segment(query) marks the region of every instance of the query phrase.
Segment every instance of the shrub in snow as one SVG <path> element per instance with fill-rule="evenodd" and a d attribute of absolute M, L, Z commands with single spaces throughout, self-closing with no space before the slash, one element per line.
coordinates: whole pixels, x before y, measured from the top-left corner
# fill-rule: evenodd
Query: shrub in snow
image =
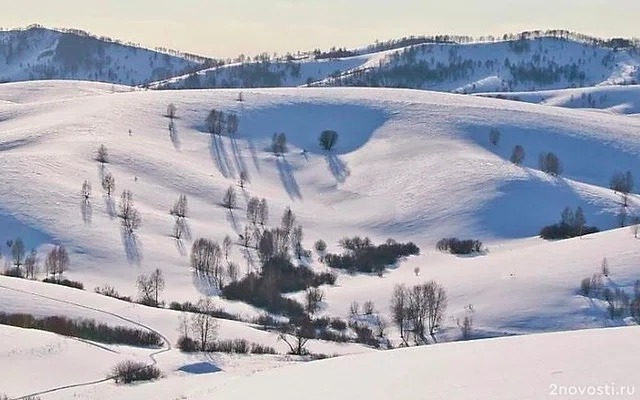
<path fill-rule="evenodd" d="M 437 242 L 436 249 L 443 252 L 450 252 L 451 254 L 464 255 L 468 254 L 481 253 L 484 251 L 482 242 L 478 240 L 462 240 L 455 238 L 444 238 Z"/>
<path fill-rule="evenodd" d="M 148 381 L 158 379 L 161 375 L 161 371 L 155 366 L 150 366 L 140 362 L 127 360 L 119 363 L 112 369 L 111 374 L 116 383 L 123 383 L 128 384 L 137 381 Z"/>
<path fill-rule="evenodd" d="M 69 287 L 81 290 L 84 290 L 84 286 L 83 283 L 66 279 L 46 278 L 42 280 L 44 281 L 42 282 L 47 283 L 54 284 Z"/>
<path fill-rule="evenodd" d="M 178 339 L 177 343 L 177 347 L 183 352 L 189 353 L 198 351 L 200 347 L 196 341 L 186 336 L 182 336 Z"/>
<path fill-rule="evenodd" d="M 61 316 L 44 317 L 40 318 L 29 314 L 14 314 L 0 313 L 0 324 L 47 331 L 66 336 L 81 338 L 97 342 L 112 344 L 121 344 L 146 347 L 151 346 L 155 347 L 162 345 L 162 338 L 154 332 L 120 326 L 111 326 L 104 324 L 98 323 L 94 320 L 81 318 L 71 319 Z"/>
<path fill-rule="evenodd" d="M 351 272 L 379 273 L 385 270 L 387 266 L 395 264 L 401 258 L 420 254 L 420 249 L 413 243 L 398 243 L 391 239 L 387 240 L 386 243 L 377 246 L 373 244 L 368 237 L 363 238 L 357 237 L 351 238 L 344 238 L 340 240 L 340 246 L 346 251 L 342 254 L 327 254 L 323 257 L 326 265 L 332 268 L 347 270 Z"/>

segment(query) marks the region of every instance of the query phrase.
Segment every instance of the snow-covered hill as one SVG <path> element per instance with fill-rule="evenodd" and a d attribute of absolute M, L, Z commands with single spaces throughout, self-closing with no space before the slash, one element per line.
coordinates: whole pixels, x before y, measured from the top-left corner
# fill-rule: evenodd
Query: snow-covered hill
<path fill-rule="evenodd" d="M 197 68 L 204 60 L 197 59 L 189 60 L 185 58 L 111 41 L 105 38 L 96 38 L 80 32 L 63 32 L 35 26 L 24 30 L 0 31 L 0 82 L 7 82 L 48 79 L 76 79 L 135 85 L 179 75 L 188 69 Z"/>
<path fill-rule="evenodd" d="M 628 352 L 635 347 L 640 328 L 618 329 L 551 334 L 451 344 L 340 358 L 265 372 L 224 385 L 207 385 L 203 380 L 201 387 L 184 396 L 190 400 L 208 399 L 213 396 L 222 400 L 236 400 L 259 397 L 265 390 L 284 400 L 297 399 L 303 394 L 306 399 L 348 399 L 356 397 L 371 399 L 399 399 L 418 400 L 427 398 L 460 400 L 486 398 L 497 400 L 528 399 L 533 400 L 560 398 L 588 398 L 592 396 L 631 399 L 638 397 L 637 378 L 632 368 L 633 358 Z"/>
<path fill-rule="evenodd" d="M 160 266 L 168 272 L 168 298 L 191 299 L 198 292 L 188 267 L 188 258 L 170 237 L 173 221 L 168 211 L 180 194 L 187 194 L 192 209 L 191 226 L 193 237 L 237 238 L 245 223 L 243 210 L 233 215 L 218 205 L 227 187 L 235 184 L 240 170 L 245 170 L 251 179 L 247 195 L 267 198 L 275 221 L 285 206 L 291 205 L 305 229 L 306 248 L 322 237 L 335 250 L 337 240 L 346 235 L 368 235 L 375 240 L 411 240 L 427 251 L 443 236 L 477 237 L 488 242 L 531 237 L 543 226 L 557 221 L 564 206 L 583 206 L 589 223 L 606 230 L 616 226 L 620 197 L 606 188 L 614 171 L 640 171 L 639 119 L 474 97 L 405 90 L 371 89 L 285 89 L 246 91 L 245 102 L 236 102 L 237 91 L 141 91 L 110 94 L 110 85 L 33 82 L 0 86 L 0 98 L 9 99 L 0 106 L 2 141 L 0 206 L 3 224 L 1 243 L 21 235 L 29 248 L 60 240 L 73 250 L 74 267 L 70 273 L 93 287 L 109 282 L 126 292 L 132 292 L 137 274 Z M 122 241 L 117 220 L 107 212 L 112 202 L 101 193 L 98 164 L 94 159 L 99 144 L 105 144 L 110 154 L 108 169 L 116 177 L 117 194 L 130 188 L 144 217 L 136 247 Z M 213 107 L 241 115 L 238 137 L 214 140 L 203 131 L 205 115 Z M 553 178 L 536 170 L 538 153 L 552 150 L 562 159 L 565 172 L 562 178 Z M 267 149 L 273 132 L 286 132 L 291 150 L 285 158 L 275 158 Z M 324 129 L 336 129 L 341 136 L 335 153 L 326 156 L 319 148 L 317 136 Z M 94 184 L 91 214 L 82 216 L 79 192 L 85 178 Z M 178 106 L 177 135 L 170 137 L 164 113 L 169 102 Z M 515 144 L 523 145 L 527 154 L 523 169 L 507 161 Z M 502 131 L 502 140 L 496 148 L 489 143 L 488 131 L 495 126 Z M 243 267 L 247 264 L 238 248 L 233 256 Z M 36 87 L 40 95 L 26 100 Z M 76 99 L 67 97 L 73 92 L 82 94 Z M 638 199 L 631 197 L 632 213 Z M 24 103 L 17 97 L 24 92 Z"/>
<path fill-rule="evenodd" d="M 478 96 L 490 97 L 559 107 L 589 109 L 602 110 L 610 113 L 634 115 L 640 114 L 640 86 L 636 85 L 624 86 L 615 86 L 599 85 L 601 86 L 570 89 L 528 92 L 498 93 L 479 93 Z"/>
<path fill-rule="evenodd" d="M 608 320 L 605 302 L 576 295 L 581 280 L 599 271 L 602 258 L 608 257 L 611 272 L 604 285 L 630 292 L 640 275 L 640 250 L 628 227 L 555 243 L 535 238 L 541 227 L 557 221 L 564 206 L 584 208 L 588 223 L 607 230 L 617 227 L 621 197 L 607 188 L 614 171 L 640 171 L 640 119 L 617 114 L 554 107 L 473 96 L 402 89 L 317 88 L 243 89 L 244 102 L 237 101 L 239 90 L 146 91 L 106 84 L 60 80 L 0 84 L 0 243 L 20 237 L 43 258 L 52 243 L 63 243 L 71 251 L 69 278 L 84 282 L 87 292 L 0 276 L 0 310 L 48 315 L 86 316 L 113 324 L 126 321 L 156 329 L 175 345 L 179 313 L 122 302 L 88 292 L 95 287 L 110 283 L 123 295 L 135 295 L 136 276 L 161 267 L 166 279 L 163 301 L 196 301 L 201 295 L 218 295 L 189 268 L 189 252 L 193 239 L 203 237 L 221 241 L 226 234 L 236 239 L 247 223 L 244 210 L 249 196 L 268 199 L 272 225 L 278 224 L 282 209 L 291 206 L 304 230 L 304 247 L 311 249 L 317 238 L 326 240 L 330 251 L 338 250 L 337 241 L 344 236 L 367 235 L 376 243 L 390 238 L 417 243 L 422 253 L 401 262 L 382 276 L 338 274 L 337 285 L 323 288 L 326 296 L 321 314 L 345 318 L 351 302 L 372 300 L 380 314 L 388 318 L 390 293 L 397 282 L 412 285 L 434 279 L 446 288 L 450 305 L 437 337 L 444 342 L 460 338 L 456 320 L 470 303 L 475 311 L 475 338 L 633 324 L 630 318 Z M 242 375 L 292 362 L 287 358 L 207 359 L 208 355 L 187 356 L 169 350 L 157 359 L 167 378 L 156 383 L 124 389 L 109 383 L 71 390 L 80 398 L 155 398 L 158 390 L 171 399 L 191 392 L 193 399 L 221 386 L 230 397 Z M 124 356 L 148 358 L 148 350 L 122 349 L 101 350 L 41 333 L 22 337 L 14 328 L 0 329 L 0 352 L 16 362 L 19 368 L 0 366 L 0 376 L 21 376 L 41 360 L 71 363 L 84 352 L 97 358 L 83 361 L 83 375 L 57 371 L 56 378 L 66 384 L 104 377 L 104 368 Z M 134 241 L 123 235 L 113 211 L 123 190 L 131 190 L 143 223 Z M 486 255 L 469 258 L 435 252 L 435 241 L 450 236 L 481 239 L 490 249 Z M 239 130 L 235 136 L 216 138 L 205 132 L 205 119 L 212 108 L 239 114 Z M 171 237 L 173 218 L 168 211 L 180 194 L 189 196 L 191 239 L 178 242 Z M 223 321 L 221 337 L 242 337 L 283 349 L 276 336 L 240 322 Z M 539 152 L 554 151 L 565 166 L 561 177 L 552 177 L 537 170 Z M 249 183 L 239 193 L 238 209 L 231 212 L 219 205 L 226 189 L 237 184 L 240 171 L 247 172 Z M 197 377 L 176 370 L 204 360 L 236 373 Z M 313 351 L 346 354 L 372 350 L 358 345 L 340 345 L 318 341 L 312 344 Z M 256 268 L 257 256 L 234 244 L 230 256 L 245 272 Z M 290 149 L 284 157 L 276 157 L 268 150 L 274 132 L 285 132 Z M 318 135 L 329 128 L 340 134 L 335 151 L 326 154 L 318 145 Z M 250 317 L 261 312 L 248 305 L 214 298 L 227 311 Z M 51 387 L 49 379 L 30 391 L 31 382 L 12 378 L 11 396 Z M 116 177 L 116 195 L 109 199 L 100 188 L 100 175 L 108 171 Z M 522 167 L 508 161 L 515 144 L 523 145 L 527 154 Z M 79 189 L 86 178 L 94 187 L 89 205 L 83 205 Z M 94 157 L 101 143 L 108 147 L 109 159 L 104 171 Z M 174 134 L 169 133 L 168 104 L 177 106 Z M 388 354 L 408 355 L 429 351 L 448 353 L 446 346 Z M 638 214 L 640 197 L 631 194 L 628 214 Z M 503 132 L 496 147 L 488 141 L 492 127 Z M 70 391 L 59 391 L 44 398 L 68 398 Z M 391 327 L 389 335 L 397 345 L 397 333 Z M 311 267 L 320 270 L 327 268 L 314 260 Z M 3 244 L 3 260 L 11 258 Z M 516 342 L 504 344 L 507 354 Z"/>
<path fill-rule="evenodd" d="M 265 60 L 226 65 L 163 81 L 152 85 L 157 88 L 223 88 L 295 86 L 307 85 L 318 86 L 363 86 L 409 88 L 460 93 L 495 92 L 554 89 L 602 85 L 621 85 L 637 83 L 640 79 L 640 54 L 636 48 L 616 49 L 597 44 L 565 38 L 541 37 L 540 38 L 471 43 L 423 43 L 376 52 L 358 51 L 346 57 L 324 58 L 313 56 L 283 60 Z"/>

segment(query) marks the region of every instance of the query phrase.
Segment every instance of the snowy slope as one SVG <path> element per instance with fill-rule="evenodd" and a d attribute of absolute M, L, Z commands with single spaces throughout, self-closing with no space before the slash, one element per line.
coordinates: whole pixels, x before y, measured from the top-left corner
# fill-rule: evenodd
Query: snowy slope
<path fill-rule="evenodd" d="M 179 88 L 271 87 L 308 85 L 321 86 L 352 86 L 395 87 L 462 93 L 523 91 L 604 85 L 636 84 L 640 78 L 640 55 L 637 50 L 619 50 L 562 38 L 543 37 L 533 39 L 470 43 L 426 43 L 377 52 L 356 52 L 350 57 L 316 59 L 312 56 L 299 59 L 262 61 L 232 64 L 170 79 L 151 85 L 156 88 L 174 89 Z"/>
<path fill-rule="evenodd" d="M 0 392 L 15 396 L 49 390 L 66 386 L 93 382 L 103 380 L 118 361 L 132 359 L 149 363 L 153 360 L 164 373 L 172 378 L 192 375 L 178 372 L 179 368 L 205 362 L 213 363 L 223 375 L 236 376 L 263 369 L 273 368 L 299 360 L 284 356 L 245 356 L 205 355 L 200 354 L 184 355 L 174 348 L 179 335 L 180 312 L 158 309 L 125 302 L 92 293 L 54 285 L 0 276 L 0 311 L 10 313 L 29 313 L 40 317 L 64 315 L 69 318 L 89 318 L 109 325 L 156 331 L 168 342 L 161 349 L 144 349 L 125 346 L 107 345 L 63 337 L 45 332 L 4 326 L 0 324 Z M 282 355 L 289 349 L 274 333 L 265 332 L 247 324 L 226 320 L 219 320 L 218 339 L 241 338 L 275 348 Z M 368 352 L 372 350 L 359 345 L 331 343 L 313 340 L 307 345 L 311 352 L 331 355 Z M 55 373 L 46 373 L 46 378 L 36 380 L 26 379 L 29 371 L 40 370 L 45 371 L 56 365 L 68 365 L 73 367 L 56 369 Z M 182 385 L 176 384 L 174 390 L 186 390 L 189 386 L 188 382 Z"/>
<path fill-rule="evenodd" d="M 476 95 L 480 96 L 498 98 L 559 107 L 603 110 L 610 113 L 635 115 L 640 114 L 640 86 L 636 85 L 622 86 L 612 86 L 600 85 L 602 86 L 570 89 L 529 92 L 515 92 L 507 94 L 501 93 L 480 93 Z"/>
<path fill-rule="evenodd" d="M 632 349 L 637 349 L 638 328 L 619 329 L 540 335 L 469 342 L 408 349 L 328 360 L 270 371 L 220 386 L 202 384 L 203 388 L 194 391 L 183 398 L 191 400 L 206 399 L 213 397 L 223 400 L 236 400 L 260 397 L 266 390 L 284 400 L 300 398 L 302 392 L 308 400 L 361 398 L 380 399 L 440 399 L 457 400 L 487 398 L 495 400 L 565 398 L 587 398 L 595 395 L 621 399 L 633 399 L 638 397 L 637 375 L 631 366 L 633 362 Z"/>
<path fill-rule="evenodd" d="M 275 363 L 271 360 L 255 359 L 242 371 L 210 373 L 201 375 L 172 372 L 165 378 L 152 384 L 144 384 L 124 387 L 108 382 L 92 386 L 61 391 L 44 396 L 45 400 L 74 398 L 98 400 L 116 398 L 129 399 L 152 398 L 162 400 L 180 399 L 195 400 L 215 398 L 225 400 L 261 398 L 266 394 L 283 399 L 299 399 L 302 392 L 307 399 L 348 399 L 357 396 L 374 399 L 400 398 L 413 400 L 428 398 L 458 400 L 485 398 L 510 400 L 515 399 L 537 400 L 559 398 L 586 398 L 596 395 L 620 399 L 635 399 L 638 392 L 636 372 L 632 369 L 639 327 L 609 329 L 545 334 L 454 343 L 349 356 L 303 364 L 290 365 L 286 362 Z"/>
<path fill-rule="evenodd" d="M 172 218 L 167 211 L 182 192 L 189 197 L 191 238 L 205 237 L 220 241 L 227 233 L 235 239 L 245 224 L 244 209 L 247 196 L 265 197 L 270 205 L 272 226 L 286 205 L 292 207 L 304 229 L 307 249 L 320 237 L 328 242 L 330 251 L 338 250 L 337 240 L 346 235 L 368 235 L 377 243 L 390 237 L 419 244 L 423 253 L 400 263 L 383 277 L 339 274 L 336 287 L 327 288 L 323 314 L 346 317 L 350 302 L 372 300 L 381 314 L 388 316 L 389 297 L 395 283 L 417 284 L 434 278 L 448 290 L 450 306 L 438 338 L 442 341 L 458 340 L 457 318 L 468 303 L 475 307 L 475 338 L 632 324 L 630 320 L 608 321 L 604 304 L 575 295 L 580 280 L 598 271 L 602 258 L 608 256 L 612 274 L 605 284 L 630 290 L 640 275 L 640 249 L 627 228 L 560 242 L 545 242 L 535 237 L 541 226 L 556 222 L 564 206 L 583 206 L 589 223 L 606 230 L 615 227 L 620 198 L 606 187 L 613 171 L 640 170 L 640 118 L 454 94 L 392 89 L 316 88 L 244 90 L 244 102 L 236 102 L 238 90 L 172 91 L 143 91 L 88 82 L 48 81 L 0 84 L 0 244 L 21 235 L 28 249 L 38 248 L 41 259 L 52 243 L 64 243 L 71 251 L 72 266 L 66 276 L 84 282 L 87 292 L 0 276 L 0 310 L 48 315 L 63 314 L 97 319 L 108 323 L 150 327 L 175 344 L 179 313 L 126 303 L 90 293 L 92 287 L 113 284 L 122 294 L 134 295 L 136 276 L 161 267 L 168 283 L 163 300 L 194 300 L 217 292 L 190 272 L 188 257 L 191 241 L 177 242 L 171 238 Z M 194 377 L 177 369 L 206 359 L 181 355 L 173 349 L 156 357 L 167 379 L 154 384 L 121 389 L 109 383 L 71 390 L 81 398 L 151 398 L 159 392 L 175 399 L 202 383 L 192 396 L 203 396 L 214 387 L 232 391 L 243 375 L 288 364 L 290 359 L 224 357 L 211 361 L 228 373 Z M 110 160 L 105 168 L 116 176 L 116 194 L 130 188 L 144 221 L 135 242 L 126 241 L 109 209 L 117 205 L 118 196 L 110 200 L 99 190 L 100 167 L 93 157 L 99 144 L 107 145 Z M 42 333 L 12 345 L 0 340 L 0 355 L 25 348 L 20 369 L 4 371 L 16 381 L 8 390 L 12 396 L 36 391 L 16 374 L 41 362 L 35 340 L 76 349 L 48 360 L 71 363 L 85 348 Z M 482 239 L 490 248 L 488 255 L 463 259 L 433 251 L 434 243 L 445 235 Z M 204 131 L 204 119 L 211 108 L 237 112 L 241 121 L 237 137 L 214 139 Z M 242 323 L 221 320 L 221 338 L 242 337 L 285 350 L 275 336 Z M 88 363 L 82 379 L 102 379 L 104 368 L 123 355 L 148 359 L 148 350 L 112 349 Z M 228 185 L 235 185 L 240 170 L 248 171 L 250 181 L 232 215 L 219 204 Z M 536 170 L 540 151 L 554 151 L 564 163 L 564 176 L 554 179 Z M 309 348 L 315 352 L 346 354 L 368 351 L 362 346 L 315 342 Z M 273 132 L 286 132 L 290 151 L 280 160 L 267 151 Z M 316 139 L 323 129 L 335 129 L 341 136 L 333 154 L 321 152 Z M 249 318 L 259 312 L 252 307 L 215 298 L 215 303 Z M 523 169 L 507 162 L 514 144 L 523 144 L 527 153 Z M 169 136 L 166 109 L 169 102 L 178 106 L 177 135 Z M 81 207 L 80 186 L 86 178 L 94 184 L 90 207 Z M 248 271 L 257 257 L 246 258 L 239 245 L 233 247 L 231 258 Z M 499 127 L 503 137 L 496 148 L 487 141 L 490 128 Z M 80 380 L 71 370 L 56 377 L 65 382 Z M 639 197 L 631 196 L 630 212 L 638 212 Z M 68 398 L 70 391 L 60 391 L 46 398 Z M 4 327 L 0 335 L 21 336 Z M 397 334 L 390 328 L 390 336 L 397 344 Z M 4 260 L 10 258 L 3 244 Z"/>
<path fill-rule="evenodd" d="M 39 27 L 33 27 L 25 30 L 0 31 L 0 82 L 8 82 L 47 79 L 76 79 L 136 85 L 181 74 L 186 69 L 198 66 L 202 63 L 163 53 L 74 33 L 66 33 Z"/>
<path fill-rule="evenodd" d="M 326 239 L 334 249 L 336 240 L 345 235 L 366 234 L 377 240 L 411 240 L 428 250 L 438 238 L 450 235 L 478 237 L 487 241 L 534 236 L 542 226 L 556 221 L 563 207 L 583 205 L 589 222 L 605 229 L 615 226 L 619 197 L 605 188 L 614 170 L 639 170 L 638 119 L 479 98 L 409 91 L 358 89 L 275 90 L 247 92 L 247 101 L 239 104 L 233 91 L 138 92 L 100 95 L 54 101 L 65 82 L 34 82 L 19 85 L 49 87 L 50 101 L 0 105 L 2 141 L 1 178 L 0 208 L 3 221 L 2 242 L 23 234 L 28 248 L 57 240 L 67 244 L 75 254 L 71 276 L 81 277 L 91 287 L 110 282 L 126 293 L 133 292 L 134 277 L 159 265 L 167 270 L 170 297 L 182 297 L 182 288 L 194 288 L 186 257 L 169 236 L 173 222 L 167 211 L 181 192 L 188 195 L 192 210 L 191 227 L 194 238 L 202 236 L 220 240 L 227 234 L 235 238 L 244 224 L 243 211 L 236 211 L 233 221 L 226 210 L 217 205 L 241 168 L 247 170 L 251 179 L 248 195 L 268 198 L 274 223 L 284 206 L 291 205 L 305 228 L 307 248 L 318 238 Z M 106 207 L 112 204 L 100 193 L 98 164 L 92 158 L 101 142 L 111 151 L 111 162 L 107 167 L 116 177 L 117 193 L 130 188 L 144 219 L 135 247 L 123 243 L 117 220 L 109 216 Z M 211 107 L 240 112 L 241 123 L 238 139 L 214 141 L 201 131 L 203 118 Z M 538 152 L 555 151 L 565 164 L 565 179 L 554 179 L 535 171 Z M 284 160 L 277 160 L 266 150 L 272 132 L 283 131 L 289 135 L 290 153 Z M 335 155 L 324 156 L 316 142 L 319 131 L 334 128 L 342 135 Z M 168 103 L 173 101 L 181 111 L 177 123 L 179 135 L 172 143 L 163 114 Z M 84 178 L 94 183 L 94 198 L 85 223 L 78 194 Z M 522 143 L 528 155 L 523 170 L 507 162 L 512 146 Z M 487 133 L 494 125 L 504 132 L 500 145 L 494 149 L 488 142 Z M 234 259 L 246 266 L 239 249 L 234 249 Z M 309 160 L 299 154 L 302 148 L 309 149 Z M 15 86 L 1 86 L 1 93 Z"/>

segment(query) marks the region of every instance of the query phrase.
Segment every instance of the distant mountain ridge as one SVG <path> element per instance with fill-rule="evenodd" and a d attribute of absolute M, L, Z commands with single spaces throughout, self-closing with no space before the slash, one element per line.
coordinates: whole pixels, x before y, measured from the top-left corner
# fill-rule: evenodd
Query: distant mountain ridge
<path fill-rule="evenodd" d="M 207 65 L 209 60 L 203 57 L 175 52 L 171 54 L 150 50 L 103 37 L 96 37 L 79 30 L 53 30 L 35 24 L 25 29 L 19 29 L 0 32 L 0 82 L 10 82 L 31 80 L 62 79 L 87 80 L 130 85 L 135 86 L 199 69 Z"/>
<path fill-rule="evenodd" d="M 497 38 L 487 37 L 475 42 L 472 38 L 455 36 L 413 37 L 378 44 L 355 50 L 333 49 L 327 52 L 316 51 L 306 54 L 273 59 L 266 56 L 215 67 L 154 83 L 151 87 L 161 89 L 229 88 L 287 86 L 354 86 L 407 88 L 462 93 L 529 91 L 560 89 L 589 86 L 637 84 L 640 80 L 640 41 L 628 39 L 600 39 L 564 31 L 531 32 Z"/>
<path fill-rule="evenodd" d="M 563 30 L 532 31 L 498 37 L 488 36 L 477 38 L 451 35 L 413 36 L 382 42 L 356 49 L 338 48 L 277 56 L 265 53 L 252 57 L 240 56 L 233 60 L 218 60 L 162 48 L 152 50 L 74 29 L 48 29 L 36 24 L 27 28 L 0 32 L 0 82 L 53 79 L 87 80 L 147 87 L 155 89 L 245 88 L 315 86 L 354 86 L 407 88 L 460 93 L 515 92 L 564 89 L 569 88 L 637 84 L 640 80 L 640 40 L 619 38 L 603 39 Z"/>

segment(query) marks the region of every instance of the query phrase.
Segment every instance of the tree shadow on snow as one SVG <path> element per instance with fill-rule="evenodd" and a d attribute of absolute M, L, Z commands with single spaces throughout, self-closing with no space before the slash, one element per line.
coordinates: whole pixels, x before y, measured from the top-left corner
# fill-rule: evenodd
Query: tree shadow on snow
<path fill-rule="evenodd" d="M 116 217 L 116 210 L 115 203 L 112 197 L 108 196 L 104 197 L 105 204 L 107 211 L 107 213 L 112 220 Z"/>
<path fill-rule="evenodd" d="M 192 281 L 196 289 L 199 293 L 208 297 L 215 296 L 219 295 L 220 293 L 218 286 L 213 279 L 209 276 L 205 274 L 200 274 L 194 270 L 192 273 Z"/>
<path fill-rule="evenodd" d="M 199 362 L 197 363 L 189 364 L 178 368 L 178 371 L 186 372 L 187 373 L 199 375 L 200 374 L 206 374 L 220 372 L 223 370 L 215 365 L 209 362 Z"/>
<path fill-rule="evenodd" d="M 254 166 L 258 172 L 260 172 L 260 168 L 258 160 L 257 153 L 254 141 L 252 136 L 248 134 L 247 138 L 247 142 L 248 146 L 254 165 Z"/>
<path fill-rule="evenodd" d="M 210 154 L 216 165 L 221 174 L 226 178 L 230 178 L 234 176 L 234 172 L 232 168 L 231 161 L 222 137 L 219 135 L 210 134 Z"/>
<path fill-rule="evenodd" d="M 85 201 L 83 200 L 80 205 L 81 207 L 81 211 L 83 222 L 87 225 L 91 225 L 92 221 L 92 207 L 90 202 L 89 201 Z"/>
<path fill-rule="evenodd" d="M 175 244 L 178 251 L 181 256 L 186 256 L 187 254 L 186 246 L 185 245 L 182 239 L 173 238 L 175 239 Z"/>
<path fill-rule="evenodd" d="M 245 172 L 247 181 L 249 180 L 248 171 L 247 167 L 242 156 L 238 143 L 237 139 L 233 135 L 230 139 L 232 151 L 236 168 L 238 173 Z"/>
<path fill-rule="evenodd" d="M 177 127 L 172 121 L 169 125 L 169 132 L 171 141 L 175 149 L 179 151 L 181 147 L 181 143 Z"/>
<path fill-rule="evenodd" d="M 139 265 L 142 259 L 142 254 L 141 243 L 136 234 L 134 233 L 129 233 L 121 229 L 121 235 L 125 251 L 126 256 L 129 263 Z"/>
<path fill-rule="evenodd" d="M 326 157 L 327 164 L 332 174 L 336 180 L 340 183 L 345 182 L 350 175 L 350 171 L 346 163 L 334 154 L 328 154 Z"/>
<path fill-rule="evenodd" d="M 285 189 L 289 195 L 291 199 L 302 199 L 302 197 L 299 186 L 296 180 L 294 175 L 293 170 L 290 164 L 284 156 L 277 158 L 276 162 L 280 178 Z"/>

